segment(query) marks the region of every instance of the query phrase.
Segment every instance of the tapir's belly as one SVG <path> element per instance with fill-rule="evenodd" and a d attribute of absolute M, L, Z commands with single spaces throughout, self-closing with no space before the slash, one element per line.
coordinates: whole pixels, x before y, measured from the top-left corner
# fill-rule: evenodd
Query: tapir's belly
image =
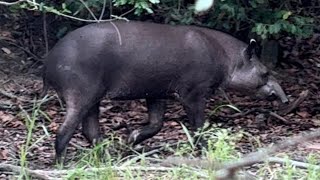
<path fill-rule="evenodd" d="M 109 83 L 106 94 L 109 99 L 120 100 L 142 99 L 147 98 L 151 98 L 164 99 L 172 97 L 173 93 L 177 90 L 177 85 L 179 80 L 179 76 L 176 71 L 169 69 L 163 69 L 158 67 L 156 69 L 150 66 L 142 69 L 140 65 L 139 68 L 135 67 L 131 67 L 121 68 L 124 69 L 120 72 L 116 72 L 112 77 L 112 79 L 108 79 L 105 81 Z"/>
<path fill-rule="evenodd" d="M 152 81 L 138 82 L 133 82 L 117 81 L 109 90 L 108 89 L 106 94 L 109 99 L 118 100 L 126 100 L 139 99 L 150 98 L 165 99 L 172 98 L 177 89 L 176 83 L 174 82 L 155 81 L 151 82 Z"/>

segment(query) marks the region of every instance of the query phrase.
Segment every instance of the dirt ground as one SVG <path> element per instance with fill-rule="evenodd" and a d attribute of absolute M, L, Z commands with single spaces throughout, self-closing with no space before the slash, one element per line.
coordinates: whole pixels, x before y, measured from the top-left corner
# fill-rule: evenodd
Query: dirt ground
<path fill-rule="evenodd" d="M 278 67 L 275 69 L 276 75 L 291 102 L 297 99 L 302 91 L 309 90 L 309 95 L 294 111 L 282 116 L 283 119 L 270 116 L 269 112 L 278 112 L 285 106 L 278 101 L 257 100 L 253 98 L 232 92 L 226 92 L 233 104 L 244 112 L 251 110 L 244 115 L 235 115 L 236 112 L 228 108 L 223 108 L 213 116 L 207 118 L 211 123 L 224 128 L 229 128 L 234 132 L 243 131 L 251 136 L 244 136 L 237 145 L 237 150 L 244 154 L 255 150 L 260 147 L 269 145 L 294 135 L 320 127 L 320 95 L 319 91 L 320 81 L 320 37 L 316 35 L 308 40 L 298 40 L 290 38 L 282 39 L 281 44 L 285 49 L 285 58 L 296 61 L 302 64 L 304 68 L 300 70 L 298 67 L 282 63 L 282 68 Z M 27 131 L 23 111 L 31 113 L 33 105 L 32 101 L 41 90 L 42 82 L 40 75 L 41 63 L 36 60 L 24 49 L 19 46 L 16 39 L 2 31 L 0 35 L 7 38 L 0 39 L 0 125 L 0 161 L 16 165 L 19 164 L 19 155 L 21 146 L 25 144 Z M 56 132 L 64 117 L 65 111 L 61 107 L 58 99 L 54 98 L 41 106 L 42 111 L 46 112 L 51 121 L 41 116 L 37 119 L 32 141 L 34 142 L 48 133 L 48 136 L 36 143 L 28 155 L 29 167 L 37 169 L 51 169 L 54 156 L 54 141 Z M 128 101 L 111 101 L 104 99 L 101 104 L 100 120 L 102 133 L 106 138 L 111 132 L 125 140 L 127 136 L 125 129 L 115 131 L 110 128 L 116 122 L 125 122 L 131 127 L 139 127 L 141 122 L 146 119 L 146 109 L 144 100 Z M 186 122 L 186 116 L 180 104 L 174 101 L 169 101 L 165 117 L 165 123 L 160 133 L 141 144 L 146 147 L 152 147 L 164 144 L 171 144 L 187 138 L 181 127 L 179 122 Z M 296 148 L 286 150 L 294 160 L 305 161 L 308 153 L 313 152 L 320 152 L 320 141 L 314 141 L 303 144 Z M 74 135 L 68 148 L 68 156 L 70 160 L 75 156 L 79 147 L 89 148 L 89 143 L 83 138 L 80 128 Z M 221 93 L 219 91 L 208 100 L 206 112 L 207 116 L 216 106 L 229 103 Z M 54 95 L 55 91 L 50 91 L 49 95 Z M 261 141 L 261 146 L 255 141 Z M 7 176 L 2 173 L 2 177 Z"/>

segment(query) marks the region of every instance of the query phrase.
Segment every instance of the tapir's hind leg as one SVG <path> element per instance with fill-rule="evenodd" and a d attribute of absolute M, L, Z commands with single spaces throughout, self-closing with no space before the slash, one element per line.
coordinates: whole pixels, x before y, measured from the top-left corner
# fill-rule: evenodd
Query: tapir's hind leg
<path fill-rule="evenodd" d="M 100 137 L 99 120 L 99 103 L 96 103 L 89 111 L 87 117 L 83 119 L 82 124 L 82 130 L 83 134 L 92 145 L 94 145 L 100 141 Z"/>
<path fill-rule="evenodd" d="M 134 145 L 139 143 L 145 140 L 146 139 L 150 138 L 158 133 L 161 129 L 163 125 L 163 119 L 165 111 L 165 102 L 164 100 L 152 99 L 147 99 L 146 102 L 147 102 L 148 114 L 149 124 L 138 130 L 134 130 L 129 136 L 128 141 L 129 144 L 133 144 Z"/>
<path fill-rule="evenodd" d="M 65 153 L 66 147 L 79 124 L 83 121 L 84 118 L 88 117 L 90 111 L 97 103 L 101 99 L 104 94 L 104 89 L 100 88 L 85 89 L 85 92 L 83 88 L 80 90 L 73 90 L 68 92 L 67 90 L 63 93 L 62 93 L 66 102 L 66 117 L 63 123 L 59 128 L 57 134 L 55 143 L 56 157 L 56 161 L 60 164 L 62 161 L 62 157 Z"/>

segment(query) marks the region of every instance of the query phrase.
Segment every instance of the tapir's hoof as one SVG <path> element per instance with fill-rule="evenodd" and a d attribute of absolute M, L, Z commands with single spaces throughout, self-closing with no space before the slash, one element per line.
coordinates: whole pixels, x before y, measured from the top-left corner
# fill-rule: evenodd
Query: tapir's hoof
<path fill-rule="evenodd" d="M 102 142 L 102 138 L 99 136 L 97 137 L 92 139 L 91 144 L 92 147 L 94 147 L 101 143 Z"/>
<path fill-rule="evenodd" d="M 65 163 L 66 159 L 66 154 L 67 150 L 66 147 L 63 151 L 62 149 L 62 152 L 56 152 L 55 158 L 54 159 L 54 163 L 57 165 L 62 165 L 62 167 Z"/>
<path fill-rule="evenodd" d="M 140 130 L 135 130 L 131 132 L 128 138 L 127 143 L 132 146 L 133 146 L 139 143 L 140 141 L 139 142 L 140 137 L 139 139 L 140 134 Z"/>
<path fill-rule="evenodd" d="M 64 158 L 60 155 L 56 155 L 54 159 L 54 163 L 55 165 L 59 165 L 59 166 L 64 164 L 64 159 L 63 161 Z"/>

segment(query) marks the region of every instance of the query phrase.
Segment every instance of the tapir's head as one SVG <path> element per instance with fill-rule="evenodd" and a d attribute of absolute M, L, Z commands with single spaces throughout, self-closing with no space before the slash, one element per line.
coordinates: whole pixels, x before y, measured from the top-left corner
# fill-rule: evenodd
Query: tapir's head
<path fill-rule="evenodd" d="M 276 81 L 269 73 L 267 68 L 260 62 L 256 54 L 256 41 L 252 39 L 249 45 L 245 47 L 240 51 L 240 55 L 236 55 L 232 62 L 234 63 L 228 78 L 227 87 L 234 90 L 248 94 L 248 95 L 254 93 L 259 97 L 265 98 L 269 96 L 273 96 L 274 95 L 280 98 L 282 102 L 286 103 L 288 100 L 284 92 L 281 87 Z"/>

